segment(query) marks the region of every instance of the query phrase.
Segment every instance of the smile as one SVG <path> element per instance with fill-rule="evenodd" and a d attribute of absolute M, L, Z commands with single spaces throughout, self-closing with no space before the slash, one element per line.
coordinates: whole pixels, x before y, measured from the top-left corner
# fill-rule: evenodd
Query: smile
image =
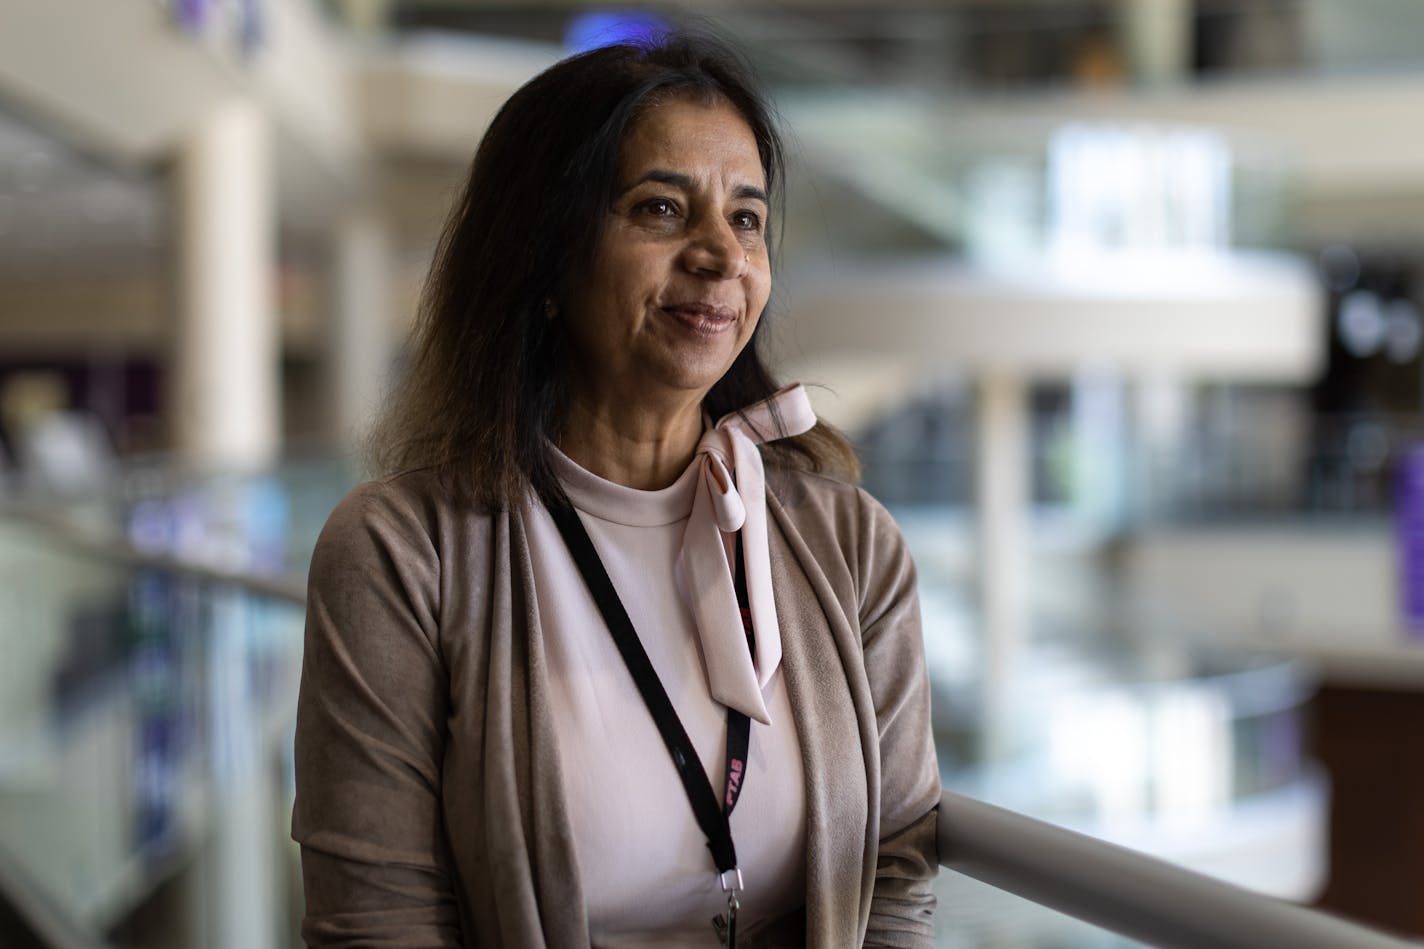
<path fill-rule="evenodd" d="M 732 328 L 738 322 L 735 308 L 701 303 L 684 303 L 664 307 L 660 309 L 685 327 L 702 336 L 715 336 Z"/>

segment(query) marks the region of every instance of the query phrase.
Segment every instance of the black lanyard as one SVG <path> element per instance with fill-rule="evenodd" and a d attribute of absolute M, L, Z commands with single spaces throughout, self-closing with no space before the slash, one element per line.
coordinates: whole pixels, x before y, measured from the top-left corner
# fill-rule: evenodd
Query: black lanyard
<path fill-rule="evenodd" d="M 696 819 L 706 838 L 724 890 L 728 892 L 728 918 L 713 921 L 725 945 L 734 949 L 736 912 L 741 881 L 729 820 L 745 783 L 750 724 L 748 715 L 729 707 L 727 713 L 725 796 L 720 806 L 706 771 L 642 645 L 607 572 L 577 512 L 572 507 L 549 502 L 548 509 L 565 542 L 660 733 L 684 787 Z M 754 653 L 754 639 L 747 597 L 741 539 L 738 534 L 735 557 L 734 585 L 749 649 Z"/>

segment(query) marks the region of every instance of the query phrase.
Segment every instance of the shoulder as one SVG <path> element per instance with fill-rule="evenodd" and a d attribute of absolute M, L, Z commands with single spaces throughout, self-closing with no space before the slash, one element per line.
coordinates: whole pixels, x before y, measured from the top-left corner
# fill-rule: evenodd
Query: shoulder
<path fill-rule="evenodd" d="M 864 532 L 892 532 L 898 536 L 898 529 L 889 513 L 880 502 L 858 485 L 816 473 L 777 466 L 768 468 L 766 480 L 768 492 L 792 523 L 811 530 L 828 531 L 849 538 L 857 538 Z"/>
<path fill-rule="evenodd" d="M 414 561 L 438 562 L 450 536 L 459 533 L 468 540 L 471 532 L 487 531 L 491 515 L 460 505 L 443 477 L 433 468 L 420 468 L 365 482 L 351 489 L 333 509 L 319 537 L 313 559 L 313 572 L 330 561 L 376 561 L 384 566 L 409 565 Z"/>
<path fill-rule="evenodd" d="M 417 532 L 432 521 L 436 476 L 427 468 L 362 483 L 349 490 L 332 511 L 323 529 L 319 546 L 328 547 L 363 538 L 380 537 L 394 538 Z"/>
<path fill-rule="evenodd" d="M 885 507 L 861 487 L 822 475 L 778 466 L 767 470 L 768 504 L 780 514 L 784 527 L 795 531 L 818 563 L 830 558 L 841 560 L 858 576 L 887 567 L 894 569 L 909 565 L 909 557 L 900 530 Z"/>

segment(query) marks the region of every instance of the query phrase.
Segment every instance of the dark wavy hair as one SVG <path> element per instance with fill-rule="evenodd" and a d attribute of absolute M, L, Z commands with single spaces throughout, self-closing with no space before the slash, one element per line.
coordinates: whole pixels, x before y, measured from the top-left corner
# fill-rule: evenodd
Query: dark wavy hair
<path fill-rule="evenodd" d="M 531 487 L 543 497 L 561 497 L 547 454 L 546 440 L 558 441 L 567 405 L 560 322 L 546 318 L 547 303 L 560 299 L 565 279 L 591 264 L 614 192 L 622 144 L 637 119 L 652 105 L 674 95 L 730 103 L 754 132 L 768 188 L 780 211 L 784 148 L 770 108 L 742 58 L 727 44 L 704 36 L 666 35 L 644 44 L 608 46 L 562 60 L 523 86 L 499 110 L 477 149 L 465 184 L 446 222 L 423 293 L 407 365 L 371 441 L 371 463 L 377 475 L 424 467 L 436 467 L 458 498 L 490 510 L 516 505 Z M 764 317 L 738 358 L 704 398 L 703 408 L 714 419 L 773 394 L 778 386 L 761 356 Z M 842 434 L 820 424 L 813 431 L 763 448 L 769 462 L 852 477 L 858 472 L 854 453 Z"/>

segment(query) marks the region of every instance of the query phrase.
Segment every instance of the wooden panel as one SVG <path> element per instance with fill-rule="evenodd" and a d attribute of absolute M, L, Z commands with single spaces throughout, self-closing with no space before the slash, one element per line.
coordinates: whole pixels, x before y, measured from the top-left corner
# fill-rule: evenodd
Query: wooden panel
<path fill-rule="evenodd" d="M 1424 936 L 1424 692 L 1359 689 L 1327 684 L 1318 691 L 1312 714 L 1314 754 L 1327 767 L 1333 788 L 1329 834 L 1329 881 L 1318 902 L 1321 907 L 1407 934 Z"/>

